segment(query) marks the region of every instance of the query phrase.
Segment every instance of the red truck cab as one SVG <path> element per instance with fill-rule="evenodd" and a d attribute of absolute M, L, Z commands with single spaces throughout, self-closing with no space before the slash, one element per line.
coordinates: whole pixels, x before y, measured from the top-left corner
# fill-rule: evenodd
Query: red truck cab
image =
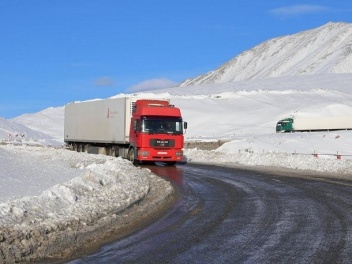
<path fill-rule="evenodd" d="M 135 164 L 141 162 L 164 162 L 170 165 L 172 165 L 183 160 L 184 133 L 184 129 L 187 129 L 187 123 L 182 120 L 180 109 L 169 104 L 169 101 L 165 100 L 137 100 L 133 106 L 129 137 L 130 145 L 127 158 Z"/>

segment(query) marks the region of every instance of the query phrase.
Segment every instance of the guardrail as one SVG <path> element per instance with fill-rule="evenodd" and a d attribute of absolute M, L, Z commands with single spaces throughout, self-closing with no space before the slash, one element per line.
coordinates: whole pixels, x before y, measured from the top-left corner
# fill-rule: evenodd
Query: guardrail
<path fill-rule="evenodd" d="M 208 141 L 210 142 L 202 141 L 191 141 L 185 142 L 185 146 L 184 147 L 188 149 L 195 148 L 202 150 L 213 150 L 219 147 L 229 141 L 223 140 L 217 140 L 215 141 Z M 336 154 L 328 153 L 319 153 L 316 151 L 312 152 L 314 153 L 303 153 L 297 152 L 289 153 L 288 151 L 288 154 L 313 156 L 317 158 L 320 156 L 334 156 L 341 161 L 342 157 L 352 157 L 352 154 L 342 154 L 338 152 Z M 255 152 L 249 149 L 240 149 L 239 152 L 244 152 L 253 153 Z"/>
<path fill-rule="evenodd" d="M 335 156 L 336 158 L 341 160 L 343 156 L 344 157 L 352 157 L 352 155 L 348 154 L 340 154 L 338 151 L 336 154 L 326 153 L 317 153 L 315 150 L 314 152 L 310 154 L 308 153 L 299 153 L 295 152 L 290 154 L 305 155 L 313 156 L 317 158 L 320 156 Z"/>
<path fill-rule="evenodd" d="M 342 159 L 342 157 L 352 157 L 352 154 L 340 154 L 338 151 L 336 154 L 326 153 L 319 153 L 316 151 L 315 151 L 312 153 L 302 153 L 298 152 L 294 151 L 296 152 L 281 152 L 283 153 L 295 155 L 300 155 L 311 156 L 315 156 L 313 157 L 318 158 L 320 156 L 334 156 L 338 159 Z M 239 152 L 243 152 L 242 151 L 250 153 L 255 153 L 254 151 L 247 149 L 243 149 L 245 150 L 239 150 Z M 277 151 L 276 153 L 281 153 Z M 264 149 L 263 152 L 264 154 Z"/>

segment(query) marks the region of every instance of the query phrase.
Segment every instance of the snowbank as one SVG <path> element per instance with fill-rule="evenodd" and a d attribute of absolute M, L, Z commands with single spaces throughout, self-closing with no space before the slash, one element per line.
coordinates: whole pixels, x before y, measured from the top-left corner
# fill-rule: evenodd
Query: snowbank
<path fill-rule="evenodd" d="M 215 164 L 229 166 L 249 166 L 255 168 L 255 166 L 268 167 L 275 167 L 278 169 L 285 168 L 290 169 L 329 173 L 334 173 L 337 178 L 352 179 L 352 159 L 346 159 L 342 156 L 339 160 L 336 155 L 319 155 L 299 153 L 267 152 L 254 152 L 248 149 L 236 150 L 230 150 L 231 143 L 229 143 L 224 145 L 224 146 L 212 151 L 195 149 L 189 149 L 184 152 L 189 162 Z"/>
<path fill-rule="evenodd" d="M 147 169 L 142 169 L 135 167 L 128 161 L 107 156 L 72 152 L 67 150 L 42 147 L 14 146 L 0 146 L 0 155 L 19 162 L 2 163 L 2 169 L 18 171 L 18 173 L 7 174 L 19 181 L 23 181 L 28 187 L 27 195 L 34 195 L 30 192 L 37 193 L 41 187 L 44 191 L 37 196 L 25 196 L 17 199 L 13 198 L 0 204 L 0 261 L 11 263 L 15 261 L 25 261 L 53 256 L 67 248 L 72 250 L 93 235 L 99 236 L 111 229 L 111 224 L 116 226 L 118 217 L 129 208 L 145 199 L 152 189 L 158 189 L 162 190 L 156 199 L 150 202 L 153 211 L 157 209 L 156 205 L 173 194 L 173 189 L 169 183 L 155 176 Z M 43 164 L 47 177 L 37 176 L 32 167 L 36 166 L 42 169 Z M 7 186 L 1 186 L 2 190 L 8 188 L 8 193 L 18 193 L 15 185 L 8 184 Z M 33 182 L 28 181 L 21 176 L 26 169 L 30 170 L 25 177 L 33 176 Z M 60 182 L 47 189 L 48 183 L 60 181 Z M 31 189 L 32 184 L 39 184 L 38 188 Z M 60 178 L 60 171 L 65 177 Z M 68 179 L 71 171 L 71 179 Z M 97 230 L 103 232 L 97 234 Z"/>

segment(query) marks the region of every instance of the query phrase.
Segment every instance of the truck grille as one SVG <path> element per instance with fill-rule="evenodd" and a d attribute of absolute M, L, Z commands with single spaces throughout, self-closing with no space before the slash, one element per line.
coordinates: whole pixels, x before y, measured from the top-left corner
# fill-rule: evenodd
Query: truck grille
<path fill-rule="evenodd" d="M 175 145 L 175 140 L 173 139 L 150 139 L 150 146 L 155 147 L 174 147 Z"/>
<path fill-rule="evenodd" d="M 155 159 L 164 160 L 172 159 L 172 157 L 168 156 L 154 156 L 151 158 Z"/>

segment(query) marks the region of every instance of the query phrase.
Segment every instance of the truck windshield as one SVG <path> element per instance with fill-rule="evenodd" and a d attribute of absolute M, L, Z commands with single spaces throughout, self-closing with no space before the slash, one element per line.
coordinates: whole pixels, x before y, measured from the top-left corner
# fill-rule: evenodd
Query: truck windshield
<path fill-rule="evenodd" d="M 146 117 L 142 119 L 142 121 L 141 132 L 152 133 L 152 134 L 156 133 L 161 134 L 183 134 L 183 132 L 182 119 L 178 118 L 157 118 L 159 117 L 152 118 L 150 117 L 146 118 Z"/>

